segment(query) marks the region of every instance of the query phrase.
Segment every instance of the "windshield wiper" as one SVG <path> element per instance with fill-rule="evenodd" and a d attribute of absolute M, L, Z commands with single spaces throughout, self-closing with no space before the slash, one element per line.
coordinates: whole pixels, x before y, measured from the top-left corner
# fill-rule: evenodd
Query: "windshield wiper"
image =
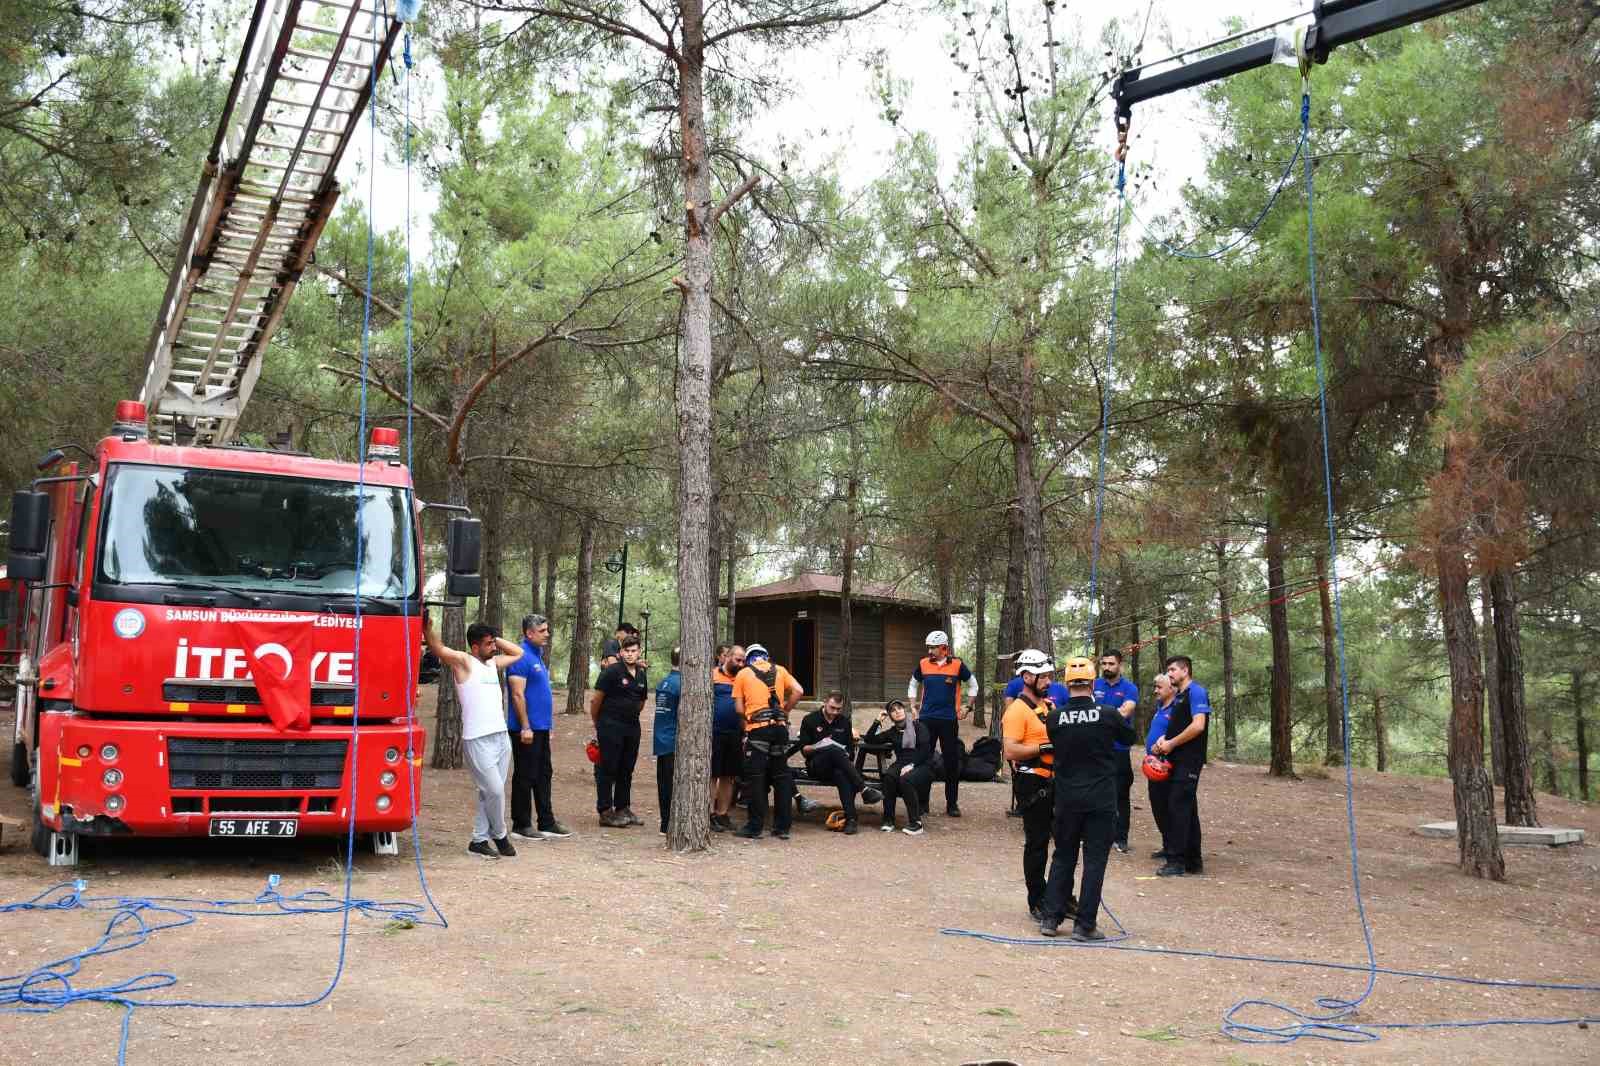
<path fill-rule="evenodd" d="M 208 582 L 186 581 L 182 582 L 171 583 L 168 587 L 190 591 L 204 591 L 225 593 L 236 597 L 253 607 L 259 607 L 263 601 L 261 597 L 232 587 Z"/>
<path fill-rule="evenodd" d="M 359 599 L 362 611 L 377 614 L 401 614 L 400 606 L 394 601 L 367 594 L 344 593 L 326 593 L 323 597 L 326 601 L 341 600 L 341 607 L 346 603 L 352 606 Z M 330 602 L 324 602 L 323 611 L 332 614 L 334 605 Z"/>

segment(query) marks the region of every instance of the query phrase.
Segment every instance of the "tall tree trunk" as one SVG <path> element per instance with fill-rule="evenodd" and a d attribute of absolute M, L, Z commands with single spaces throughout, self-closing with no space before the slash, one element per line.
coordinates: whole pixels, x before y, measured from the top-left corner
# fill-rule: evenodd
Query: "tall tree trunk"
<path fill-rule="evenodd" d="M 504 586 L 503 577 L 505 537 L 504 531 L 505 498 L 503 492 L 489 491 L 483 503 L 482 512 L 483 531 L 481 572 L 483 581 L 483 592 L 480 603 L 480 620 L 503 631 L 503 600 Z"/>
<path fill-rule="evenodd" d="M 1020 509 L 1012 505 L 1007 512 L 1008 525 L 1007 558 L 1004 590 L 1000 606 L 997 634 L 997 657 L 993 676 L 996 683 L 1007 684 L 1015 667 L 1011 658 L 1001 659 L 999 655 L 1013 656 L 1024 647 L 1021 635 L 1023 610 L 1022 595 L 1024 560 Z"/>
<path fill-rule="evenodd" d="M 851 437 L 851 467 L 846 488 L 844 529 L 842 538 L 838 670 L 845 714 L 852 714 L 854 693 L 851 676 L 851 659 L 853 648 L 853 590 L 856 550 L 856 510 L 860 484 L 856 464 L 856 429 L 852 422 Z"/>
<path fill-rule="evenodd" d="M 575 715 L 584 713 L 589 689 L 589 664 L 592 636 L 592 587 L 595 531 L 593 518 L 584 516 L 581 522 L 577 554 L 573 606 L 572 640 L 568 663 L 566 714 Z"/>
<path fill-rule="evenodd" d="M 1541 716 L 1541 737 L 1542 745 L 1541 760 L 1546 791 L 1556 795 L 1560 793 L 1554 734 L 1554 714 L 1552 706 L 1546 701 Z"/>
<path fill-rule="evenodd" d="M 559 554 L 558 542 L 553 540 L 545 555 L 544 590 L 541 613 L 550 619 L 555 619 L 557 612 L 556 587 L 558 574 Z"/>
<path fill-rule="evenodd" d="M 1506 824 L 1513 826 L 1539 826 L 1533 780 L 1528 721 L 1523 680 L 1523 666 L 1520 642 L 1520 625 L 1517 619 L 1514 578 L 1512 572 L 1501 570 L 1487 575 L 1494 618 L 1493 641 L 1497 668 L 1494 686 L 1497 691 L 1506 761 L 1503 781 Z"/>
<path fill-rule="evenodd" d="M 722 528 L 724 524 L 718 518 L 721 512 L 721 494 L 714 479 L 709 524 L 709 583 L 712 608 L 712 633 L 714 642 L 721 631 L 719 611 L 722 546 Z M 713 382 L 713 392 L 715 392 L 715 382 Z"/>
<path fill-rule="evenodd" d="M 1327 558 L 1325 553 L 1318 551 L 1313 555 L 1318 583 L 1320 607 L 1326 707 L 1326 738 L 1324 766 L 1338 766 L 1343 764 L 1343 731 L 1341 695 L 1337 667 L 1337 651 Z"/>
<path fill-rule="evenodd" d="M 436 722 L 433 754 L 431 764 L 433 769 L 458 769 L 464 765 L 461 711 L 455 686 L 448 671 L 443 670 L 437 687 Z M 451 649 L 464 649 L 466 625 L 464 607 L 448 607 L 443 610 L 443 622 L 440 632 L 441 641 Z M 464 506 L 468 503 L 467 477 L 462 464 L 447 465 L 447 500 L 451 505 Z"/>
<path fill-rule="evenodd" d="M 727 605 L 727 633 L 726 640 L 731 643 L 736 640 L 737 589 L 736 584 L 737 577 L 738 545 L 736 532 L 730 529 L 728 538 L 726 566 Z"/>
<path fill-rule="evenodd" d="M 977 683 L 977 691 L 973 707 L 974 725 L 980 728 L 987 728 L 989 686 L 985 676 L 984 665 L 987 661 L 987 614 L 988 566 L 986 561 L 979 567 L 976 576 L 975 607 L 975 646 L 972 670 Z M 995 716 L 999 716 L 1000 708 L 995 708 Z"/>
<path fill-rule="evenodd" d="M 1485 684 L 1488 722 L 1490 727 L 1491 781 L 1495 787 L 1504 788 L 1506 780 L 1506 752 L 1498 684 Z M 1494 633 L 1492 599 L 1489 577 L 1485 575 L 1478 580 L 1480 594 L 1481 632 Z M 1485 679 L 1498 678 L 1499 672 L 1496 657 L 1496 642 L 1492 640 L 1482 640 Z"/>
<path fill-rule="evenodd" d="M 1505 878 L 1505 865 L 1498 834 L 1492 785 L 1484 765 L 1482 689 L 1479 648 L 1465 556 L 1461 546 L 1447 541 L 1435 548 L 1442 622 L 1451 681 L 1451 708 L 1448 755 L 1458 832 L 1459 865 L 1465 873 L 1498 881 Z"/>
<path fill-rule="evenodd" d="M 1282 536 L 1275 519 L 1269 517 L 1264 546 L 1267 566 L 1269 609 L 1269 628 L 1271 640 L 1270 760 L 1269 773 L 1274 776 L 1294 777 L 1292 741 L 1292 667 L 1287 605 L 1285 598 L 1285 554 Z"/>
<path fill-rule="evenodd" d="M 677 457 L 679 632 L 682 686 L 668 844 L 676 851 L 701 851 L 709 847 L 709 764 L 712 714 L 711 663 L 715 643 L 708 526 L 712 493 L 711 462 L 712 421 L 711 374 L 712 199 L 706 137 L 703 81 L 705 49 L 703 0 L 679 0 L 682 45 L 676 60 L 681 153 L 680 172 L 686 203 L 684 263 L 682 278 L 682 336 L 675 383 Z"/>
<path fill-rule="evenodd" d="M 1575 740 L 1577 759 L 1577 769 L 1578 789 L 1580 798 L 1586 802 L 1590 801 L 1590 792 L 1587 761 L 1589 752 L 1586 730 L 1585 709 L 1585 687 L 1586 673 L 1582 670 L 1572 670 L 1570 674 L 1571 680 L 1571 694 L 1574 712 Z"/>
<path fill-rule="evenodd" d="M 1379 772 L 1386 772 L 1388 768 L 1389 755 L 1386 723 L 1383 705 L 1383 696 L 1381 690 L 1375 690 L 1373 694 L 1373 725 L 1376 767 Z"/>
<path fill-rule="evenodd" d="M 941 627 L 948 636 L 952 628 L 953 604 L 953 578 L 951 565 L 944 553 L 940 553 L 940 558 L 936 565 L 938 588 L 940 603 Z"/>
<path fill-rule="evenodd" d="M 1027 586 L 1025 631 L 1029 645 L 1049 655 L 1053 655 L 1053 637 L 1051 625 L 1041 492 L 1035 469 L 1035 443 L 1031 434 L 1032 418 L 1031 379 L 1034 372 L 1032 358 L 1024 358 L 1024 403 L 1023 424 L 1029 430 L 1013 439 L 1015 475 L 1021 522 Z"/>
<path fill-rule="evenodd" d="M 1231 561 L 1227 553 L 1228 544 L 1224 539 L 1215 543 L 1219 575 L 1218 586 L 1223 685 L 1224 691 L 1222 714 L 1224 733 L 1224 759 L 1233 761 L 1238 759 L 1238 742 L 1236 717 L 1233 634 L 1231 611 L 1232 584 Z"/>
<path fill-rule="evenodd" d="M 1157 651 L 1160 668 L 1164 670 L 1167 661 L 1171 653 L 1168 638 L 1168 604 L 1165 596 L 1158 594 L 1156 606 L 1155 622 L 1157 629 Z"/>

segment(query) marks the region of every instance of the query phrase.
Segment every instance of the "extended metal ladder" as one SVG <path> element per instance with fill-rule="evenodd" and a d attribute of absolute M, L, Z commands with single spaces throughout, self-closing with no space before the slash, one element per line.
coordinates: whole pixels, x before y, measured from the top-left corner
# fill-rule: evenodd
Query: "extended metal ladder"
<path fill-rule="evenodd" d="M 335 171 L 365 113 L 374 76 L 381 73 L 401 27 L 390 11 L 367 6 L 387 0 L 257 0 L 240 62 L 180 240 L 179 252 L 148 347 L 148 369 L 140 397 L 148 408 L 151 435 L 167 443 L 225 444 L 233 435 L 259 374 L 266 348 L 338 198 Z"/>

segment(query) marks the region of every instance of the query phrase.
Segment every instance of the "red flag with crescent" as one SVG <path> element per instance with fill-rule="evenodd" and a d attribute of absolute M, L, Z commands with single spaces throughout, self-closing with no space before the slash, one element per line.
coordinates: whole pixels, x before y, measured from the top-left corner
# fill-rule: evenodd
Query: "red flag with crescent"
<path fill-rule="evenodd" d="M 311 660 L 313 654 L 310 623 L 302 621 L 239 621 L 237 631 L 260 702 L 276 727 L 281 730 L 308 730 L 311 724 Z"/>

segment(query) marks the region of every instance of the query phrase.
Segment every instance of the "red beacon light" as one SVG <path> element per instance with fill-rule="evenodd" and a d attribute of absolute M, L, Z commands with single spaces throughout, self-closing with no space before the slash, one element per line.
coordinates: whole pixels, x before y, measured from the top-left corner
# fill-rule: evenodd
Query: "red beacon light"
<path fill-rule="evenodd" d="M 367 455 L 369 459 L 387 458 L 398 459 L 400 454 L 400 434 L 397 429 L 390 427 L 374 427 L 371 431 Z"/>
<path fill-rule="evenodd" d="M 148 417 L 146 404 L 132 400 L 123 400 L 116 403 L 112 433 L 115 436 L 144 438 L 148 436 Z"/>

